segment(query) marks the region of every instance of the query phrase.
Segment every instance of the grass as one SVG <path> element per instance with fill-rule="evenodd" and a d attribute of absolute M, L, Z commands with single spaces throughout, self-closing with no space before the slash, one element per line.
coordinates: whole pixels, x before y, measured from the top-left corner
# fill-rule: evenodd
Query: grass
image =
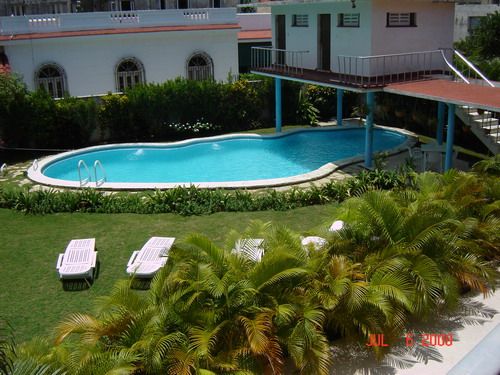
<path fill-rule="evenodd" d="M 125 268 L 132 251 L 140 248 L 151 235 L 172 236 L 180 240 L 190 233 L 196 232 L 204 234 L 220 245 L 224 243 L 225 236 L 231 229 L 240 230 L 245 229 L 250 220 L 272 221 L 286 226 L 302 234 L 322 229 L 334 219 L 335 206 L 327 205 L 302 208 L 285 212 L 220 213 L 207 216 L 182 217 L 174 214 L 148 215 L 126 214 L 58 214 L 43 216 L 32 216 L 0 208 L 0 236 L 2 243 L 0 250 L 0 317 L 7 319 L 14 329 L 16 342 L 20 343 L 38 335 L 46 336 L 52 334 L 54 326 L 70 313 L 92 311 L 94 297 L 107 294 L 116 281 L 126 277 Z M 58 253 L 63 252 L 70 239 L 95 237 L 101 266 L 98 278 L 89 290 L 77 291 L 64 291 L 58 279 L 55 267 Z"/>

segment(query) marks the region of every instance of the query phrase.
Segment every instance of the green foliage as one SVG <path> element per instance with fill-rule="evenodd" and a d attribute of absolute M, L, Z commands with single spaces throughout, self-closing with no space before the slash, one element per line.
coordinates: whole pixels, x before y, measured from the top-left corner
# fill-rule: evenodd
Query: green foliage
<path fill-rule="evenodd" d="M 332 88 L 320 86 L 310 85 L 306 85 L 304 90 L 304 94 L 307 100 L 312 106 L 318 110 L 318 114 L 321 118 L 328 119 L 336 114 L 336 90 Z"/>
<path fill-rule="evenodd" d="M 456 47 L 471 57 L 479 57 L 482 59 L 488 59 L 498 57 L 500 57 L 500 52 L 499 48 L 500 44 L 500 12 L 496 11 L 487 15 L 481 19 L 479 24 L 472 32 L 472 34 L 461 41 L 457 42 Z"/>
<path fill-rule="evenodd" d="M 13 76 L 0 75 L 0 116 L 2 120 L 0 124 L 0 138 L 10 147 L 64 148 L 75 148 L 87 145 L 92 131 L 97 125 L 97 105 L 93 99 L 86 99 L 66 98 L 55 101 L 43 91 L 29 93 L 19 77 Z"/>
<path fill-rule="evenodd" d="M 375 170 L 360 173 L 357 177 L 341 182 L 332 181 L 321 186 L 312 186 L 308 189 L 293 188 L 288 191 L 269 190 L 258 193 L 252 193 L 245 191 L 236 191 L 199 189 L 194 186 L 183 187 L 143 194 L 123 193 L 105 194 L 94 189 L 86 189 L 79 191 L 59 191 L 53 190 L 31 191 L 25 188 L 0 187 L 0 207 L 13 209 L 32 214 L 47 214 L 59 212 L 133 213 L 177 213 L 185 216 L 194 215 L 211 214 L 217 212 L 238 212 L 272 210 L 282 211 L 294 208 L 340 201 L 370 189 L 383 189 L 400 188 L 404 186 L 407 175 L 389 171 Z"/>
<path fill-rule="evenodd" d="M 10 147 L 53 148 L 76 148 L 99 142 L 166 141 L 252 129 L 272 124 L 274 115 L 274 87 L 272 79 L 249 75 L 227 83 L 210 80 L 196 81 L 179 78 L 159 84 L 150 84 L 137 86 L 119 95 L 109 94 L 99 98 L 66 98 L 54 100 L 44 92 L 29 92 L 18 77 L 2 75 L 0 79 L 0 139 Z M 283 118 L 285 123 L 297 123 L 298 92 L 301 86 L 296 83 L 285 83 L 283 99 Z"/>
<path fill-rule="evenodd" d="M 297 113 L 300 123 L 304 123 L 315 127 L 318 123 L 319 111 L 314 105 L 308 98 L 303 89 L 299 93 L 299 97 Z"/>
<path fill-rule="evenodd" d="M 97 298 L 95 313 L 72 313 L 56 327 L 55 347 L 33 346 L 23 354 L 37 359 L 34 364 L 63 368 L 71 374 L 139 373 L 156 374 L 276 373 L 329 374 L 337 338 L 358 343 L 360 350 L 372 350 L 379 360 L 388 352 L 378 347 L 367 349 L 364 344 L 371 333 L 383 333 L 386 344 L 396 343 L 404 333 L 425 322 L 434 321 L 439 314 L 457 307 L 461 292 L 471 290 L 489 294 L 499 278 L 496 268 L 500 259 L 498 224 L 500 211 L 484 210 L 498 200 L 489 186 L 499 179 L 486 173 L 492 169 L 479 165 L 479 174 L 451 171 L 443 175 L 432 173 L 418 174 L 413 188 L 390 191 L 374 190 L 364 191 L 363 178 L 373 184 L 382 184 L 380 171 L 363 173 L 362 179 L 350 179 L 350 187 L 359 189 L 337 209 L 335 218 L 344 220 L 343 229 L 323 234 L 327 243 L 316 249 L 303 247 L 299 235 L 283 227 L 256 221 L 242 232 L 229 232 L 224 246 L 220 247 L 202 234 L 191 234 L 171 249 L 167 264 L 153 279 L 150 290 L 138 292 L 130 288 L 133 280 L 119 280 L 108 296 Z M 326 198 L 325 191 L 318 187 L 309 191 L 293 190 L 288 199 L 276 192 L 264 195 L 262 199 L 283 208 L 307 200 L 313 204 Z M 202 196 L 194 188 L 168 192 L 154 192 L 150 198 L 162 206 L 171 201 L 170 193 L 179 201 Z M 263 238 L 262 256 L 257 261 L 252 256 L 257 249 L 234 250 L 235 240 L 244 238 Z M 229 199 L 227 194 L 216 199 Z"/>
<path fill-rule="evenodd" d="M 467 36 L 464 40 L 459 41 L 455 43 L 455 48 L 462 52 L 491 80 L 500 80 L 500 12 L 496 11 L 487 15 L 481 19 L 478 27 L 473 30 L 471 35 Z"/>
<path fill-rule="evenodd" d="M 9 354 L 11 353 L 14 346 L 13 334 L 12 330 L 10 326 L 4 319 L 0 319 L 0 375 L 8 375 L 11 373 L 13 366 L 12 360 Z"/>

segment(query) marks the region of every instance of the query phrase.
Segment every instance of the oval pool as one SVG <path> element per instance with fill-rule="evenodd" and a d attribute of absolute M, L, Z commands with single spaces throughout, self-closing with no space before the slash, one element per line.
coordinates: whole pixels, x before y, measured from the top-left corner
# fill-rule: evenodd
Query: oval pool
<path fill-rule="evenodd" d="M 191 140 L 167 144 L 120 144 L 92 147 L 49 157 L 40 162 L 38 166 L 32 166 L 28 172 L 28 176 L 38 182 L 51 185 L 74 187 L 80 187 L 80 179 L 78 171 L 78 163 L 82 159 L 90 169 L 90 176 L 83 166 L 80 171 L 81 178 L 90 177 L 89 186 L 96 186 L 95 179 L 100 179 L 105 173 L 107 181 L 99 187 L 120 189 L 153 188 L 166 188 L 174 186 L 194 184 L 204 187 L 246 187 L 279 185 L 318 178 L 333 171 L 331 162 L 352 158 L 364 154 L 365 132 L 362 128 L 336 129 L 301 130 L 273 136 L 243 135 L 222 136 Z M 402 146 L 408 138 L 399 132 L 375 128 L 374 133 L 374 151 L 391 150 Z M 94 170 L 93 166 L 96 160 L 100 161 L 105 172 L 98 167 Z"/>

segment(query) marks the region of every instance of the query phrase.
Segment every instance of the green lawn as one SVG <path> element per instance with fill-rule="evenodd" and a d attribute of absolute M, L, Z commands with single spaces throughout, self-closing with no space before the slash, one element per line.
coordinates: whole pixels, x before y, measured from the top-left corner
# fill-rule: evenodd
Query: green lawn
<path fill-rule="evenodd" d="M 112 286 L 118 279 L 126 277 L 125 266 L 133 250 L 138 249 L 151 235 L 172 236 L 182 240 L 188 233 L 201 232 L 222 246 L 226 232 L 232 229 L 243 230 L 251 220 L 255 219 L 283 224 L 300 233 L 315 232 L 333 220 L 335 207 L 331 205 L 302 208 L 285 212 L 220 213 L 208 216 L 184 217 L 172 214 L 150 215 L 122 214 L 109 215 L 103 214 L 58 214 L 42 216 L 30 216 L 14 211 L 0 209 L 0 236 L 1 240 L 0 255 L 0 317 L 7 319 L 14 329 L 17 342 L 22 342 L 36 335 L 48 335 L 56 324 L 69 313 L 89 311 L 93 306 L 93 301 L 96 296 L 107 294 Z M 70 239 L 95 237 L 101 265 L 99 277 L 89 290 L 68 292 L 63 290 L 55 269 L 58 253 L 63 252 Z"/>

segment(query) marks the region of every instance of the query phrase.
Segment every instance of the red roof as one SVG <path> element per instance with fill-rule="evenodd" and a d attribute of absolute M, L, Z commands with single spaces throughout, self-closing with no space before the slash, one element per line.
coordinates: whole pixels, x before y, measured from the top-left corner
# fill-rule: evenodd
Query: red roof
<path fill-rule="evenodd" d="M 133 33 L 144 33 L 159 32 L 182 31 L 215 30 L 232 29 L 238 29 L 241 27 L 237 24 L 212 24 L 208 25 L 195 25 L 173 26 L 141 27 L 118 29 L 81 30 L 79 31 L 69 31 L 51 32 L 39 33 L 21 34 L 9 36 L 0 36 L 0 41 L 23 40 L 38 39 L 85 36 L 100 35 L 126 34 Z"/>
<path fill-rule="evenodd" d="M 434 100 L 461 105 L 475 106 L 479 108 L 489 109 L 495 111 L 500 111 L 500 87 L 481 86 L 474 84 L 469 84 L 439 79 L 429 80 L 390 84 L 382 89 L 386 92 Z"/>
<path fill-rule="evenodd" d="M 238 32 L 238 40 L 242 41 L 247 40 L 261 39 L 268 40 L 270 41 L 272 37 L 272 33 L 270 29 L 265 29 L 267 30 L 246 30 Z"/>

